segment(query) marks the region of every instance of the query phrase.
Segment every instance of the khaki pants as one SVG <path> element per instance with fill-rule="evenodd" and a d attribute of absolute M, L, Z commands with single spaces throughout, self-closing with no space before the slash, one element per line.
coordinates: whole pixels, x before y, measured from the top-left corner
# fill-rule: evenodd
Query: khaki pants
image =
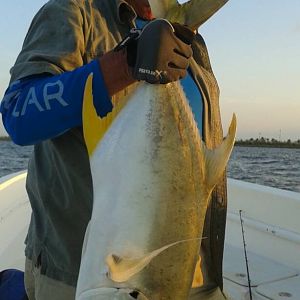
<path fill-rule="evenodd" d="M 26 259 L 25 266 L 25 274 L 24 279 L 26 292 L 29 300 L 75 300 L 75 288 L 73 287 L 40 274 L 40 268 L 35 267 L 30 260 Z"/>
<path fill-rule="evenodd" d="M 40 274 L 40 268 L 36 268 L 30 260 L 26 259 L 25 268 L 25 287 L 29 300 L 74 300 L 76 291 L 74 287 L 65 284 Z M 212 291 L 204 292 L 197 288 L 193 288 L 190 295 L 189 300 L 225 300 L 227 299 L 218 288 Z"/>

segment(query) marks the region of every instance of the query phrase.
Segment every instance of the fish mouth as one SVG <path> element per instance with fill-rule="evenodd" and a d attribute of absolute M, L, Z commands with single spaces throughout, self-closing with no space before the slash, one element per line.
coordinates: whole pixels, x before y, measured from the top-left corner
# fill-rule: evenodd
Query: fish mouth
<path fill-rule="evenodd" d="M 143 300 L 148 300 L 148 299 L 144 294 L 143 295 L 140 291 L 136 290 L 128 294 L 134 299 Z"/>
<path fill-rule="evenodd" d="M 138 300 L 150 300 L 150 299 L 146 297 L 143 293 L 136 289 L 130 288 L 119 288 L 117 287 L 111 288 L 100 287 L 102 288 L 98 288 L 85 291 L 79 295 L 78 299 L 82 300 L 95 299 L 96 296 L 98 300 L 116 299 L 129 300 L 137 299 Z"/>

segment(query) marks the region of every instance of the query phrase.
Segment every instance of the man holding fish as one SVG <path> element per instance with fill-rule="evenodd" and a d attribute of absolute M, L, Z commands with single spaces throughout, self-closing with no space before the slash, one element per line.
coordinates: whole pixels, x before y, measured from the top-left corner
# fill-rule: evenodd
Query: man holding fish
<path fill-rule="evenodd" d="M 194 34 L 200 25 L 225 4 L 228 0 L 193 0 L 182 6 L 174 0 L 93 0 L 86 1 L 72 0 L 52 0 L 45 4 L 33 19 L 20 54 L 11 72 L 11 82 L 1 103 L 1 111 L 6 129 L 15 142 L 22 145 L 34 144 L 34 152 L 29 164 L 27 182 L 27 189 L 33 212 L 26 242 L 25 286 L 29 299 L 74 299 L 85 232 L 92 213 L 93 191 L 89 159 L 82 132 L 82 106 L 85 84 L 89 75 L 93 73 L 93 89 L 94 105 L 99 117 L 103 119 L 123 100 L 134 95 L 140 81 L 155 84 L 165 84 L 180 80 L 193 112 L 198 129 L 208 148 L 216 148 L 223 140 L 218 100 L 219 90 L 211 68 L 205 43 L 199 34 Z M 222 291 L 222 266 L 226 213 L 226 193 L 225 174 L 211 193 L 211 201 L 206 213 L 203 237 L 199 258 L 196 265 L 189 299 L 226 299 Z M 128 295 L 109 297 L 105 299 L 147 299 L 135 292 Z M 135 26 L 142 30 L 129 30 Z"/>

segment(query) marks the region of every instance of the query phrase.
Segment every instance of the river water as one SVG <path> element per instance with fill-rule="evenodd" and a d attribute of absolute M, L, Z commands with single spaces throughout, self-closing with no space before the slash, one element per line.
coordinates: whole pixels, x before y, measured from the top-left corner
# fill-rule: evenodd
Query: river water
<path fill-rule="evenodd" d="M 228 175 L 229 177 L 245 181 L 292 191 L 300 192 L 300 149 L 270 148 L 248 147 L 235 147 L 228 165 Z M 0 141 L 0 177 L 11 173 L 26 169 L 29 157 L 32 151 L 32 147 L 20 147 L 15 145 L 9 141 Z"/>

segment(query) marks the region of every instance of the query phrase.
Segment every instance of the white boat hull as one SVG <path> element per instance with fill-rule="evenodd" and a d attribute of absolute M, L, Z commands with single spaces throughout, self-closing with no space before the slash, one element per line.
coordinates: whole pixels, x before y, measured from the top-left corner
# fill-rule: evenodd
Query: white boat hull
<path fill-rule="evenodd" d="M 26 173 L 22 172 L 0 178 L 0 257 L 0 271 L 10 268 L 12 268 L 24 270 L 24 243 L 28 228 L 28 225 L 30 221 L 31 208 L 28 199 L 25 186 Z"/>
<path fill-rule="evenodd" d="M 261 300 L 272 299 L 276 300 L 289 299 L 300 300 L 300 220 L 298 216 L 300 209 L 300 194 L 267 187 L 235 180 L 228 179 L 228 211 L 224 260 L 224 278 L 225 290 L 232 300 L 249 299 L 248 284 L 242 239 L 239 211 L 241 210 L 244 226 L 253 298 Z M 25 188 L 26 172 L 21 172 L 0 178 L 0 270 L 11 268 L 24 270 L 24 242 L 30 220 L 30 206 Z"/>

